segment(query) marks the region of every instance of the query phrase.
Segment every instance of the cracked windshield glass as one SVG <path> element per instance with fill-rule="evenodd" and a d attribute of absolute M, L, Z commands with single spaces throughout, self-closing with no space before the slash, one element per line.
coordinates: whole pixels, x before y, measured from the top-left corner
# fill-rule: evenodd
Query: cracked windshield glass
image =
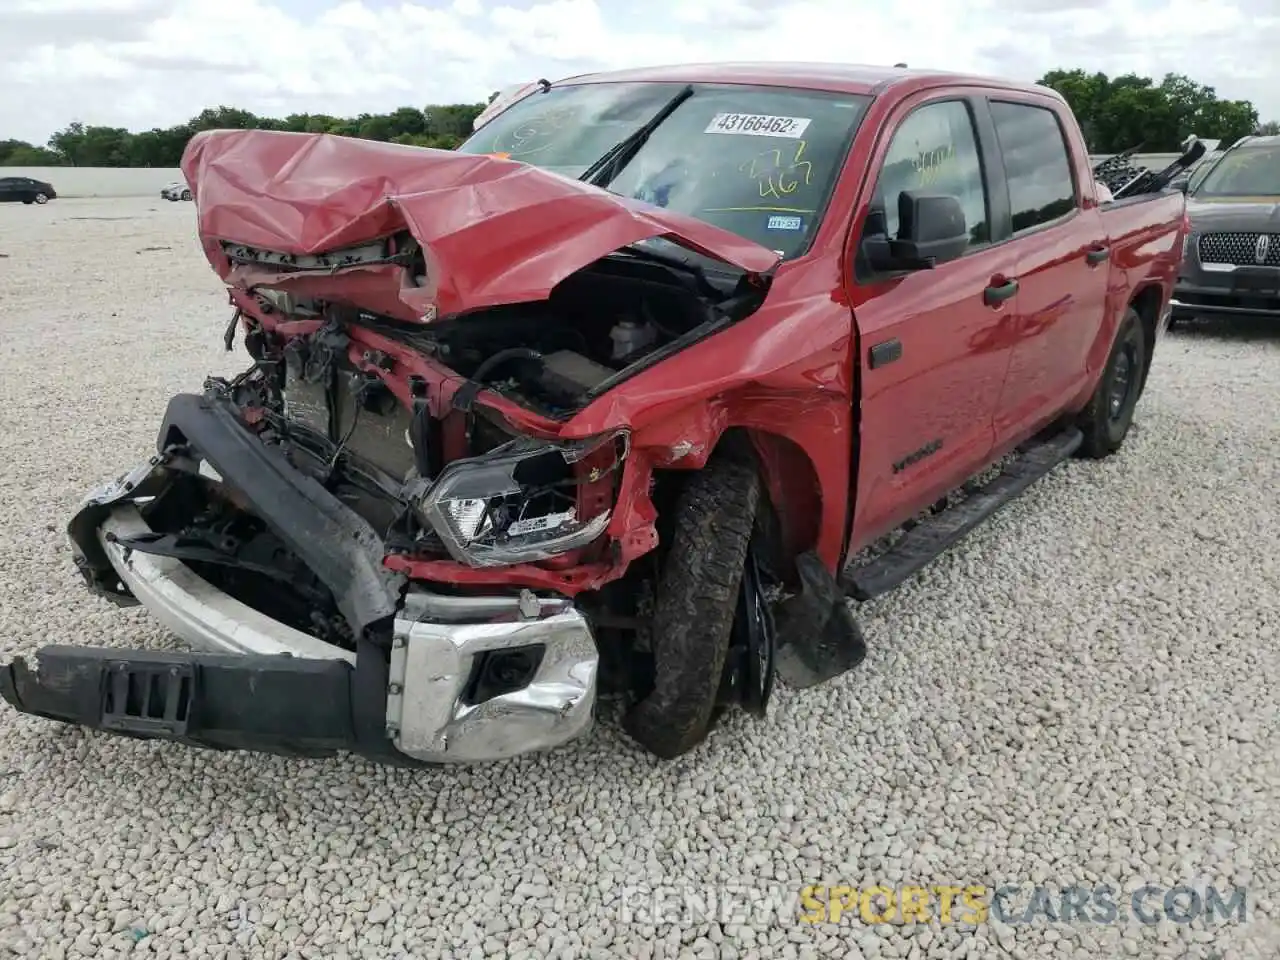
<path fill-rule="evenodd" d="M 605 186 L 609 191 L 691 216 L 736 233 L 790 258 L 804 252 L 813 236 L 868 97 L 771 87 L 695 85 L 693 95 L 681 103 Z M 495 118 L 458 149 L 464 153 L 501 155 L 571 177 L 578 177 L 611 148 L 655 117 L 682 88 L 672 82 L 569 85 L 530 95 Z"/>

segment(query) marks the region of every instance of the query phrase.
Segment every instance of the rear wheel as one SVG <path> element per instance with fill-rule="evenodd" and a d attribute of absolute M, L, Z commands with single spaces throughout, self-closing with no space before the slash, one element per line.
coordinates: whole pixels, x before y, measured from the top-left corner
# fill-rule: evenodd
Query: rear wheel
<path fill-rule="evenodd" d="M 750 458 L 722 448 L 715 453 L 704 468 L 689 479 L 674 510 L 672 539 L 663 559 L 657 579 L 650 632 L 653 657 L 653 690 L 626 715 L 623 728 L 642 746 L 662 758 L 673 758 L 690 750 L 704 739 L 714 720 L 750 542 L 760 498 L 760 479 Z"/>
<path fill-rule="evenodd" d="M 192 195 L 190 189 L 186 190 L 183 190 L 181 194 L 181 201 L 188 201 L 192 200 Z"/>
<path fill-rule="evenodd" d="M 1120 448 L 1131 426 L 1135 408 L 1141 392 L 1148 360 L 1148 347 L 1141 319 L 1137 311 L 1129 306 L 1124 315 L 1110 354 L 1094 393 L 1085 409 L 1081 412 L 1077 424 L 1085 435 L 1080 451 L 1081 456 L 1096 459 L 1106 457 Z"/>

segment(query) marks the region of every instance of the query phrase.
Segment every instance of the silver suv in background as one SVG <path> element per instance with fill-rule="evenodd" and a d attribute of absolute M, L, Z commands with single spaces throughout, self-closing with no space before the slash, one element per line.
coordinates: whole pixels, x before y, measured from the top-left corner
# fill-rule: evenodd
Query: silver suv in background
<path fill-rule="evenodd" d="M 1192 226 L 1185 243 L 1182 265 L 1172 300 L 1173 318 L 1228 316 L 1272 317 L 1280 320 L 1280 136 L 1249 136 L 1234 143 L 1189 186 L 1187 210 Z"/>

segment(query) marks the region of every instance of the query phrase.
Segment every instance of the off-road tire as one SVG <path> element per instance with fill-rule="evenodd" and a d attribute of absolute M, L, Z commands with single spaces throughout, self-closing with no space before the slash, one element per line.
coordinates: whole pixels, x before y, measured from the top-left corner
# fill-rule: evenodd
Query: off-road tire
<path fill-rule="evenodd" d="M 1123 443 L 1132 423 L 1135 408 L 1141 394 L 1149 357 L 1149 349 L 1141 318 L 1135 309 L 1128 307 L 1123 317 L 1097 386 L 1087 405 L 1077 418 L 1077 425 L 1085 436 L 1079 451 L 1080 456 L 1092 459 L 1101 459 L 1117 451 Z M 1113 389 L 1122 370 L 1128 384 L 1117 412 L 1113 412 Z"/>
<path fill-rule="evenodd" d="M 639 744 L 666 760 L 684 754 L 703 741 L 712 725 L 749 544 L 762 491 L 755 463 L 737 451 L 718 450 L 682 490 L 672 517 L 674 532 L 659 572 L 650 632 L 654 661 L 654 688 L 625 717 L 623 727 Z"/>

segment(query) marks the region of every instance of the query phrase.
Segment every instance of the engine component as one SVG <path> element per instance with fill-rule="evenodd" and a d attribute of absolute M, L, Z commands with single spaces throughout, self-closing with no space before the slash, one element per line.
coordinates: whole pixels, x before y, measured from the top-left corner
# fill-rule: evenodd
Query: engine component
<path fill-rule="evenodd" d="M 622 319 L 610 330 L 610 338 L 613 343 L 612 359 L 621 360 L 649 347 L 657 339 L 657 332 L 651 323 L 638 323 L 631 319 Z"/>
<path fill-rule="evenodd" d="M 399 402 L 380 378 L 357 371 L 344 358 L 312 348 L 306 341 L 294 340 L 285 350 L 285 380 L 283 392 L 286 417 L 336 444 L 340 444 L 345 452 L 359 457 L 393 477 L 404 478 L 414 467 L 414 450 L 406 438 L 413 414 Z"/>
<path fill-rule="evenodd" d="M 412 412 L 400 403 L 380 378 L 350 370 L 339 374 L 340 388 L 334 394 L 337 405 L 337 440 L 345 443 L 345 451 L 360 457 L 396 478 L 405 478 L 415 467 L 414 449 L 408 438 L 413 418 Z"/>
<path fill-rule="evenodd" d="M 305 340 L 290 341 L 285 350 L 285 380 L 283 394 L 285 416 L 301 424 L 321 436 L 328 436 L 330 421 L 327 392 L 327 377 L 318 374 L 309 362 L 309 352 Z"/>
<path fill-rule="evenodd" d="M 545 389 L 560 399 L 573 402 L 613 375 L 615 371 L 573 351 L 561 350 L 544 356 L 538 380 Z"/>

